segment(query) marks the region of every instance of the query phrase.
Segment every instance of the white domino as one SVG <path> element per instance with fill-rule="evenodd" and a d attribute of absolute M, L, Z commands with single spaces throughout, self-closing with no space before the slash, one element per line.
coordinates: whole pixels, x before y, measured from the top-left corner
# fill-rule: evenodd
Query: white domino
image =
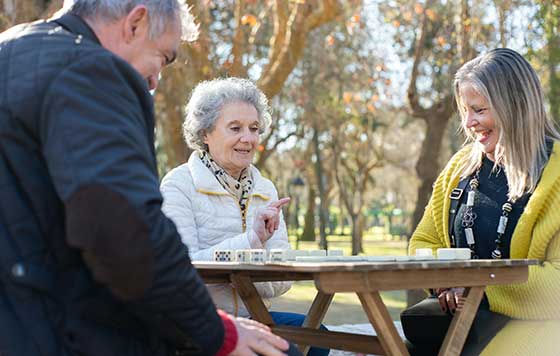
<path fill-rule="evenodd" d="M 340 257 L 338 256 L 297 256 L 296 259 L 297 262 L 335 262 L 339 261 Z"/>
<path fill-rule="evenodd" d="M 266 260 L 266 250 L 262 249 L 251 249 L 250 252 L 250 262 L 253 263 L 264 263 Z"/>
<path fill-rule="evenodd" d="M 441 260 L 469 260 L 471 257 L 471 253 L 470 249 L 466 248 L 440 248 L 438 249 L 437 250 L 437 258 Z"/>
<path fill-rule="evenodd" d="M 338 256 L 338 261 L 343 262 L 364 262 L 368 261 L 368 257 L 366 256 L 362 256 L 354 255 L 352 256 Z"/>
<path fill-rule="evenodd" d="M 327 256 L 327 254 L 326 250 L 309 250 L 309 256 L 318 257 L 323 257 Z"/>
<path fill-rule="evenodd" d="M 286 250 L 286 260 L 289 261 L 295 261 L 296 259 L 296 257 L 303 256 L 309 256 L 309 251 L 305 250 Z"/>
<path fill-rule="evenodd" d="M 327 256 L 343 256 L 343 250 L 328 250 L 327 252 Z"/>
<path fill-rule="evenodd" d="M 413 259 L 409 256 L 394 256 L 395 260 L 398 262 L 405 262 L 410 261 Z"/>
<path fill-rule="evenodd" d="M 234 261 L 234 251 L 232 250 L 215 250 L 213 254 L 213 260 L 217 262 L 230 262 Z"/>
<path fill-rule="evenodd" d="M 420 257 L 428 257 L 433 258 L 433 250 L 430 248 L 418 248 L 420 249 L 416 249 L 416 251 L 415 256 Z"/>
<path fill-rule="evenodd" d="M 368 262 L 395 262 L 396 260 L 395 256 L 366 256 Z"/>
<path fill-rule="evenodd" d="M 283 249 L 272 249 L 268 251 L 268 261 L 271 262 L 283 262 L 287 260 L 287 251 L 289 250 Z"/>
<path fill-rule="evenodd" d="M 409 256 L 410 260 L 415 261 L 423 261 L 434 260 L 434 257 L 432 256 L 421 256 L 415 255 L 417 256 Z"/>
<path fill-rule="evenodd" d="M 235 251 L 235 261 L 243 263 L 249 263 L 251 262 L 250 255 L 250 250 L 248 249 L 240 249 Z"/>

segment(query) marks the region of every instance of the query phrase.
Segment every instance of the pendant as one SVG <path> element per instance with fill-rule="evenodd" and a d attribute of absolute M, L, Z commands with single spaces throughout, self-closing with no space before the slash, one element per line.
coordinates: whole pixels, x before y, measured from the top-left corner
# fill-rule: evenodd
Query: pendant
<path fill-rule="evenodd" d="M 500 218 L 498 227 L 497 232 L 499 234 L 504 234 L 507 225 L 508 219 L 506 216 L 501 216 Z"/>
<path fill-rule="evenodd" d="M 500 259 L 502 258 L 502 254 L 500 250 L 499 249 L 495 249 L 492 253 L 491 255 L 493 259 Z"/>
<path fill-rule="evenodd" d="M 467 204 L 466 202 L 467 207 L 471 207 L 475 205 L 474 204 L 475 196 L 476 192 L 472 190 L 468 192 L 467 199 Z"/>
<path fill-rule="evenodd" d="M 465 236 L 467 244 L 470 246 L 475 244 L 475 241 L 473 232 L 472 228 L 465 228 Z"/>

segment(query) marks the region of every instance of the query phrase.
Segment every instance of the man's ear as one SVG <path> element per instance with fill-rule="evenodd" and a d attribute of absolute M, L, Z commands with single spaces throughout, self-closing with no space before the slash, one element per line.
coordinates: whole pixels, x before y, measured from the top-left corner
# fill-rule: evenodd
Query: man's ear
<path fill-rule="evenodd" d="M 145 32 L 147 33 L 149 28 L 149 23 L 148 12 L 147 8 L 143 5 L 136 6 L 126 15 L 124 23 L 124 37 L 126 42 L 128 43 L 132 42 L 135 38 Z"/>

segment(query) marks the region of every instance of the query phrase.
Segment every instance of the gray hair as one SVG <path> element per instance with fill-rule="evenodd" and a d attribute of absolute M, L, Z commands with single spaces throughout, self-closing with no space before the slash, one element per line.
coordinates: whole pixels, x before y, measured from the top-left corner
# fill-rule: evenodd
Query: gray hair
<path fill-rule="evenodd" d="M 232 77 L 230 78 L 221 78 L 203 82 L 197 85 L 193 91 L 186 108 L 186 117 L 182 127 L 186 144 L 193 149 L 204 151 L 206 148 L 204 141 L 204 135 L 213 131 L 216 122 L 224 105 L 234 102 L 244 102 L 253 105 L 258 112 L 259 130 L 261 134 L 270 126 L 271 120 L 271 116 L 267 98 L 261 90 L 251 81 L 246 79 Z"/>
<path fill-rule="evenodd" d="M 460 109 L 462 105 L 459 87 L 464 84 L 470 84 L 474 90 L 488 101 L 489 107 L 500 133 L 494 154 L 495 164 L 504 166 L 509 188 L 508 197 L 514 201 L 525 193 L 534 191 L 540 177 L 542 170 L 548 159 L 546 143 L 546 138 L 558 139 L 560 136 L 553 122 L 546 114 L 544 95 L 538 76 L 532 67 L 519 53 L 507 48 L 495 49 L 464 64 L 456 74 L 454 84 L 455 98 Z M 462 171 L 463 177 L 472 174 L 481 164 L 482 148 L 475 144 L 472 148 L 471 154 Z M 463 124 L 463 129 L 467 137 L 467 142 L 473 141 L 473 134 Z"/>
<path fill-rule="evenodd" d="M 194 41 L 198 36 L 198 26 L 195 22 L 189 8 L 183 0 L 64 0 L 63 12 L 70 12 L 86 19 L 117 20 L 127 15 L 135 7 L 141 5 L 145 6 L 148 10 L 150 25 L 150 38 L 155 39 L 165 32 L 169 23 L 175 23 L 175 21 L 180 21 L 182 30 L 182 39 L 186 41 Z"/>

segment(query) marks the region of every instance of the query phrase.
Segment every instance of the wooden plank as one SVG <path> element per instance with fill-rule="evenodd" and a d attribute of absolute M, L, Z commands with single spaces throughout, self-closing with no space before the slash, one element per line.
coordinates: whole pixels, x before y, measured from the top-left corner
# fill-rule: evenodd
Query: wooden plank
<path fill-rule="evenodd" d="M 470 288 L 466 288 L 464 296 L 466 296 L 465 304 L 463 308 L 456 312 L 439 352 L 439 356 L 451 356 L 460 355 L 479 306 L 484 294 L 484 287 L 474 287 Z"/>
<path fill-rule="evenodd" d="M 319 290 L 310 308 L 308 313 L 302 326 L 317 329 L 320 325 L 323 320 L 325 315 L 333 299 L 334 294 L 326 294 L 320 291 Z"/>
<path fill-rule="evenodd" d="M 376 355 L 386 355 L 377 337 L 373 336 L 321 330 L 299 327 L 280 325 L 271 326 L 272 332 L 296 344 L 310 344 L 314 346 L 360 353 Z"/>
<path fill-rule="evenodd" d="M 300 281 L 313 280 L 313 273 L 270 272 L 254 271 L 239 271 L 249 275 L 254 283 L 259 282 L 288 281 Z M 230 281 L 229 273 L 225 273 L 221 270 L 219 274 L 212 270 L 198 270 L 199 274 L 206 284 L 218 284 L 229 283 Z"/>
<path fill-rule="evenodd" d="M 493 267 L 498 268 L 502 267 L 535 265 L 540 263 L 538 260 L 530 259 L 503 259 L 499 260 L 472 260 L 460 261 L 444 260 L 422 261 L 394 262 L 318 262 L 314 263 L 304 262 L 253 264 L 234 262 L 195 261 L 191 263 L 198 269 L 206 271 L 250 271 L 257 272 L 259 271 L 274 274 L 274 272 L 305 273 L 321 272 L 344 271 L 374 271 L 372 270 L 387 271 L 409 269 L 465 269 L 487 267 Z"/>
<path fill-rule="evenodd" d="M 320 291 L 318 291 L 316 296 L 306 316 L 302 326 L 313 329 L 318 329 L 325 316 L 335 294 L 326 294 Z M 306 356 L 309 350 L 309 345 L 300 344 L 299 347 L 303 354 Z"/>
<path fill-rule="evenodd" d="M 505 268 L 487 268 L 428 270 L 372 271 L 364 272 L 327 272 L 317 273 L 315 283 L 317 288 L 325 293 L 350 292 L 358 292 L 363 293 L 371 291 L 386 290 L 412 289 L 467 286 L 484 286 L 489 285 L 518 283 L 526 281 L 528 277 L 528 266 L 512 266 Z"/>
<path fill-rule="evenodd" d="M 397 331 L 387 309 L 382 300 L 379 292 L 374 292 L 370 293 L 357 293 L 360 300 L 369 320 L 375 329 L 381 344 L 387 355 L 398 356 L 408 356 L 409 354 L 407 349 L 403 341 Z"/>
<path fill-rule="evenodd" d="M 250 277 L 239 273 L 231 273 L 231 281 L 237 292 L 243 301 L 252 319 L 256 320 L 266 325 L 272 326 L 274 323 L 272 318 L 256 289 Z"/>

